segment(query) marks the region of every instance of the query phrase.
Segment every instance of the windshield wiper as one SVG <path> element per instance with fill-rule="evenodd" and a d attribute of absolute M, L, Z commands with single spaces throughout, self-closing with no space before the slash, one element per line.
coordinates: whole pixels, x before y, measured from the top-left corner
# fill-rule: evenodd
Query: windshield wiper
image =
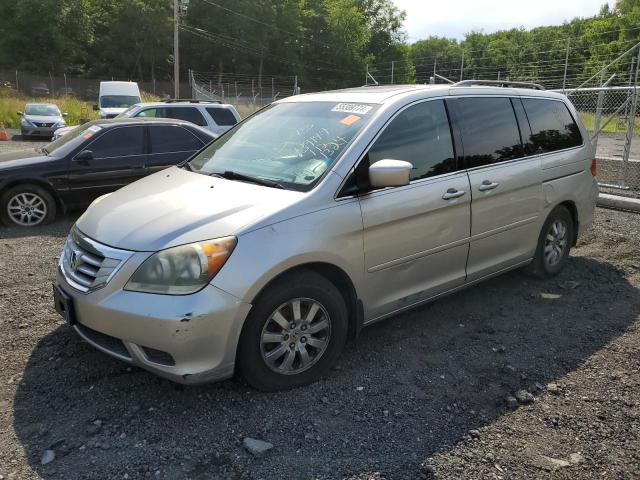
<path fill-rule="evenodd" d="M 236 180 L 249 182 L 268 187 L 282 189 L 286 189 L 283 185 L 277 182 L 243 174 L 236 172 L 227 170 L 223 172 L 214 172 L 209 175 L 218 176 L 230 180 Z"/>
<path fill-rule="evenodd" d="M 44 147 L 40 147 L 42 148 L 35 148 L 36 152 L 41 153 L 42 153 L 48 156 L 50 152 Z"/>

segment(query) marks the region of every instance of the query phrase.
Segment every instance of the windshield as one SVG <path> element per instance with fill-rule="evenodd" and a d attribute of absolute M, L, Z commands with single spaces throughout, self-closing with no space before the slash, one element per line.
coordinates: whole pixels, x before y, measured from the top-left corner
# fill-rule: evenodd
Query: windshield
<path fill-rule="evenodd" d="M 91 138 L 103 128 L 98 125 L 96 125 L 92 122 L 90 122 L 76 127 L 56 140 L 44 146 L 42 150 L 47 154 L 59 157 L 65 156 L 78 147 L 83 143 Z"/>
<path fill-rule="evenodd" d="M 140 102 L 141 98 L 137 96 L 115 95 L 106 95 L 100 97 L 100 104 L 101 108 L 126 108 Z"/>
<path fill-rule="evenodd" d="M 190 164 L 192 170 L 205 174 L 232 172 L 278 183 L 286 188 L 303 191 L 309 190 L 332 165 L 373 114 L 377 106 L 365 104 L 352 104 L 329 102 L 297 102 L 271 105 L 236 126 L 194 157 Z"/>
<path fill-rule="evenodd" d="M 116 116 L 115 118 L 128 118 L 132 116 L 133 116 L 134 112 L 136 112 L 139 107 L 138 104 L 134 104 Z"/>
<path fill-rule="evenodd" d="M 61 115 L 60 111 L 57 106 L 53 105 L 39 104 L 34 104 L 32 105 L 27 105 L 24 112 L 26 115 L 45 116 L 59 116 Z"/>

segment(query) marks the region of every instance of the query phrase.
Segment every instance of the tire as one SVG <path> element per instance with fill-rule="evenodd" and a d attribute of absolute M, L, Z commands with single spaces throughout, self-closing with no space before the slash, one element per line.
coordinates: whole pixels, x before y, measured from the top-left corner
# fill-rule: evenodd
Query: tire
<path fill-rule="evenodd" d="M 56 212 L 56 203 L 52 195 L 45 189 L 39 186 L 31 184 L 21 184 L 10 188 L 0 195 L 0 218 L 4 224 L 8 226 L 27 227 L 33 227 L 46 224 L 50 222 L 55 218 Z M 24 206 L 24 210 L 17 209 Z"/>
<path fill-rule="evenodd" d="M 574 222 L 571 214 L 567 208 L 563 206 L 558 206 L 551 211 L 543 226 L 539 237 L 535 255 L 532 263 L 525 268 L 524 271 L 538 278 L 550 278 L 560 273 L 566 264 L 573 243 L 574 235 Z"/>
<path fill-rule="evenodd" d="M 238 347 L 237 361 L 238 371 L 252 387 L 264 391 L 281 391 L 309 384 L 319 379 L 337 360 L 345 345 L 348 327 L 348 314 L 344 299 L 336 287 L 326 278 L 312 271 L 300 271 L 279 279 L 260 294 L 248 316 L 242 331 Z M 295 314 L 294 302 L 298 302 L 299 315 Z"/>

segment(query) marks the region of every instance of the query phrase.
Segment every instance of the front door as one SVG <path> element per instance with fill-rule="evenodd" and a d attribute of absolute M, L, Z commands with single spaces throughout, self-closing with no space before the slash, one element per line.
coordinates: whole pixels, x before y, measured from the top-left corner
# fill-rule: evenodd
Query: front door
<path fill-rule="evenodd" d="M 380 135 L 368 152 L 368 160 L 370 164 L 382 159 L 404 160 L 413 164 L 410 185 L 373 191 L 360 197 L 364 231 L 365 274 L 366 282 L 363 294 L 366 321 L 370 321 L 461 285 L 465 282 L 465 268 L 469 245 L 471 195 L 466 171 L 458 169 L 446 107 L 443 100 L 437 99 L 411 105 L 397 114 Z"/>
<path fill-rule="evenodd" d="M 80 205 L 86 205 L 99 196 L 114 191 L 140 177 L 144 169 L 144 126 L 123 126 L 108 129 L 100 136 L 85 146 L 84 150 L 89 150 L 92 154 L 92 159 L 80 161 L 74 157 L 70 162 L 68 179 L 70 194 L 73 204 Z"/>

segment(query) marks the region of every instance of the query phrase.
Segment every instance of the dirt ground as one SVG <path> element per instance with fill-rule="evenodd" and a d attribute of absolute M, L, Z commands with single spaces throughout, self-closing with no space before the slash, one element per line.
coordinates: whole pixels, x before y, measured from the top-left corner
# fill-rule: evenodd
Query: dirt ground
<path fill-rule="evenodd" d="M 364 330 L 359 340 L 349 344 L 337 367 L 316 385 L 273 395 L 255 392 L 237 379 L 196 387 L 181 387 L 110 358 L 82 342 L 59 318 L 52 307 L 51 288 L 57 258 L 74 217 L 28 231 L 0 227 L 0 480 L 9 479 L 368 479 L 640 479 L 640 215 L 598 209 L 594 227 L 580 242 L 563 274 L 551 281 L 538 281 L 515 271 Z M 245 436 L 273 443 L 274 447 L 264 458 L 255 458 L 242 447 Z M 521 404 L 508 397 L 523 389 L 533 393 L 519 392 Z"/>

